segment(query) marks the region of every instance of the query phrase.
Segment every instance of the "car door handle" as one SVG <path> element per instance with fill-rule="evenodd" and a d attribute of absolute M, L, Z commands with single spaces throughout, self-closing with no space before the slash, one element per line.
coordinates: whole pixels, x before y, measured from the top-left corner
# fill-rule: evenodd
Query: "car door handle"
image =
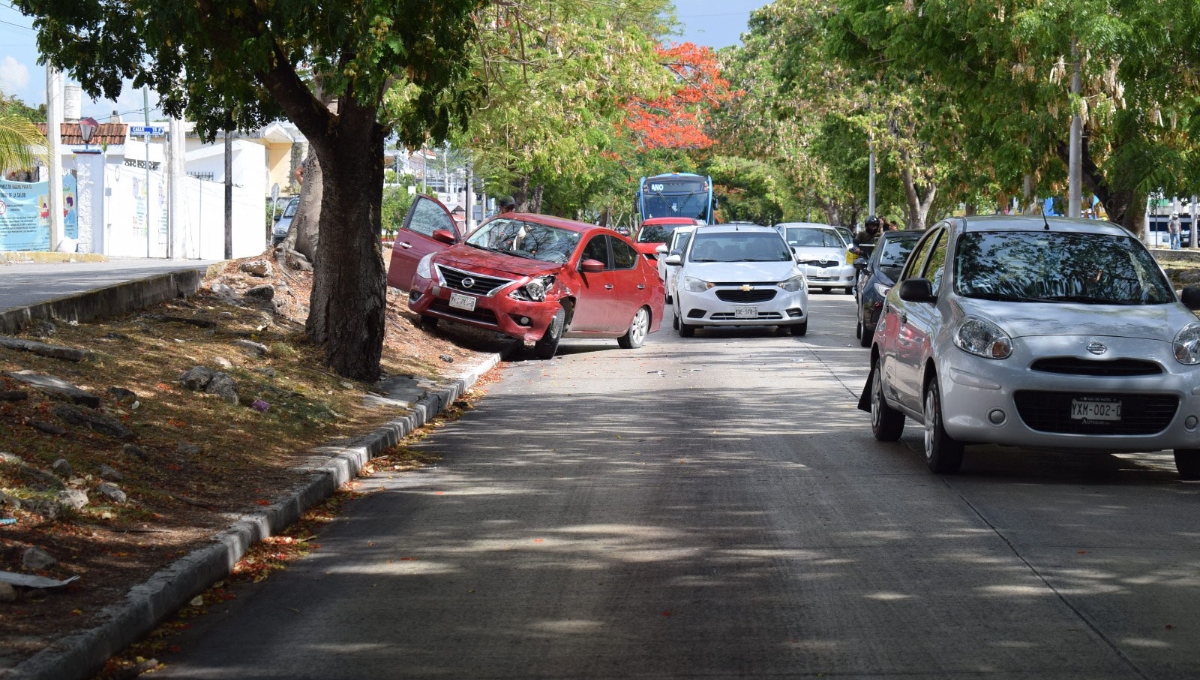
<path fill-rule="evenodd" d="M 907 314 L 903 312 L 900 316 L 900 323 L 902 324 L 906 324 L 907 322 Z"/>
<path fill-rule="evenodd" d="M 636 287 L 640 290 L 644 290 L 646 286 L 644 285 L 646 284 L 640 284 Z"/>
<path fill-rule="evenodd" d="M 409 249 L 413 246 L 409 243 L 407 242 L 402 242 L 398 244 L 401 248 L 408 249 Z"/>
<path fill-rule="evenodd" d="M 613 284 L 605 284 L 605 289 L 607 290 L 611 290 L 614 288 Z"/>

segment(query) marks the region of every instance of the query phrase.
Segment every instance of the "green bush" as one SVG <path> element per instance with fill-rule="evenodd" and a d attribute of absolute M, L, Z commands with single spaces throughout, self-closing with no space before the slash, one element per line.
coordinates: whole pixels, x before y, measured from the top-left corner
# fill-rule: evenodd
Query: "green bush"
<path fill-rule="evenodd" d="M 386 187 L 384 190 L 381 209 L 381 224 L 383 233 L 389 237 L 393 236 L 401 226 L 414 197 L 408 193 L 408 188 L 404 186 L 398 187 Z"/>

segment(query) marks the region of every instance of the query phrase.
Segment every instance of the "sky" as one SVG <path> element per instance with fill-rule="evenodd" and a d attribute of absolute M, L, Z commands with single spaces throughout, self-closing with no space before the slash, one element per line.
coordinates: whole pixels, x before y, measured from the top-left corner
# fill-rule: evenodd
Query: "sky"
<path fill-rule="evenodd" d="M 37 63 L 36 35 L 31 20 L 12 7 L 8 0 L 0 0 L 0 91 L 17 96 L 29 105 L 35 107 L 45 102 L 45 69 Z M 738 44 L 752 10 L 767 4 L 762 0 L 673 0 L 681 26 L 681 34 L 675 39 L 717 48 Z M 140 122 L 142 118 L 143 98 L 140 90 L 134 90 L 129 82 L 118 101 L 89 101 L 85 96 L 82 108 L 83 116 L 92 116 L 100 122 L 107 122 L 114 110 L 121 113 L 125 122 Z M 151 107 L 156 106 L 157 96 L 150 92 Z M 152 121 L 160 119 L 161 115 L 151 110 Z"/>

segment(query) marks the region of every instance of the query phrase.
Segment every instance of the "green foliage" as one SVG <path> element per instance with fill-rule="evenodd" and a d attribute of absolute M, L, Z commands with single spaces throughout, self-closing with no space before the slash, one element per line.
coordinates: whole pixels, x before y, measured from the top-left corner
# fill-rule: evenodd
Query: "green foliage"
<path fill-rule="evenodd" d="M 26 118 L 7 109 L 0 111 L 0 171 L 4 172 L 32 167 L 39 161 L 45 161 L 46 157 L 45 149 L 47 144 L 46 137 Z"/>
<path fill-rule="evenodd" d="M 381 207 L 381 223 L 382 233 L 392 237 L 403 223 L 413 199 L 406 186 L 398 187 L 385 187 Z"/>
<path fill-rule="evenodd" d="M 799 217 L 799 207 L 793 199 L 793 194 L 787 182 L 772 164 L 737 156 L 717 156 L 707 165 L 721 202 L 721 214 L 724 221 L 749 221 L 763 225 L 772 225 L 785 219 Z"/>

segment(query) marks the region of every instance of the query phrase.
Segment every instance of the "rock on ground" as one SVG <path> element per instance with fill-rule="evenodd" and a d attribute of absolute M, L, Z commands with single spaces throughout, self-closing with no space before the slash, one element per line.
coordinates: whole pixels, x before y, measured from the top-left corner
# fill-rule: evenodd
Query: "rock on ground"
<path fill-rule="evenodd" d="M 57 400 L 69 402 L 95 408 L 100 405 L 100 398 L 75 386 L 68 382 L 57 377 L 37 374 L 31 371 L 25 370 L 8 373 L 7 376 L 31 386 Z"/>
<path fill-rule="evenodd" d="M 233 368 L 232 362 L 227 359 L 223 357 L 217 356 L 219 357 L 214 357 L 213 362 L 220 368 L 224 370 L 228 370 Z"/>
<path fill-rule="evenodd" d="M 204 366 L 196 366 L 180 375 L 179 381 L 182 386 L 190 390 L 202 390 L 206 388 L 214 377 L 214 371 Z"/>
<path fill-rule="evenodd" d="M 96 487 L 96 491 L 109 500 L 115 503 L 122 503 L 126 502 L 127 498 L 126 494 L 114 484 L 108 483 L 102 483 Z"/>
<path fill-rule="evenodd" d="M 137 445 L 131 444 L 125 444 L 122 448 L 122 455 L 134 457 L 144 461 L 148 458 L 146 451 Z"/>
<path fill-rule="evenodd" d="M 51 568 L 57 564 L 57 560 L 47 552 L 36 547 L 29 547 L 22 553 L 22 567 L 34 571 L 40 571 Z"/>
<path fill-rule="evenodd" d="M 114 417 L 95 411 L 81 407 L 67 404 L 59 404 L 52 409 L 53 414 L 68 424 L 79 426 L 85 426 L 97 433 L 121 439 L 130 439 L 136 436 L 134 432 Z"/>
<path fill-rule="evenodd" d="M 16 601 L 16 592 L 12 584 L 4 582 L 0 582 L 0 602 L 10 603 Z"/>
<path fill-rule="evenodd" d="M 66 459 L 58 459 L 52 464 L 51 468 L 54 473 L 65 479 L 72 477 L 74 473 L 72 467 Z"/>
<path fill-rule="evenodd" d="M 264 284 L 250 288 L 243 293 L 243 298 L 250 300 L 268 302 L 273 300 L 275 295 L 275 291 L 274 287 L 268 284 Z"/>
<path fill-rule="evenodd" d="M 123 475 L 114 468 L 105 464 L 101 464 L 99 471 L 99 476 L 107 481 L 118 482 L 123 481 Z"/>
<path fill-rule="evenodd" d="M 70 489 L 59 492 L 57 499 L 60 506 L 74 510 L 80 510 L 88 505 L 88 498 L 86 492 L 78 489 Z"/>
<path fill-rule="evenodd" d="M 253 354 L 260 356 L 267 354 L 270 348 L 260 343 L 245 339 L 234 340 L 234 344 L 244 349 Z"/>
<path fill-rule="evenodd" d="M 239 401 L 236 381 L 226 373 L 220 372 L 214 374 L 211 380 L 205 390 L 206 393 L 215 395 L 228 402 L 236 405 Z"/>
<path fill-rule="evenodd" d="M 257 277 L 270 277 L 273 273 L 273 267 L 268 261 L 259 259 L 244 262 L 239 265 L 239 270 Z"/>

